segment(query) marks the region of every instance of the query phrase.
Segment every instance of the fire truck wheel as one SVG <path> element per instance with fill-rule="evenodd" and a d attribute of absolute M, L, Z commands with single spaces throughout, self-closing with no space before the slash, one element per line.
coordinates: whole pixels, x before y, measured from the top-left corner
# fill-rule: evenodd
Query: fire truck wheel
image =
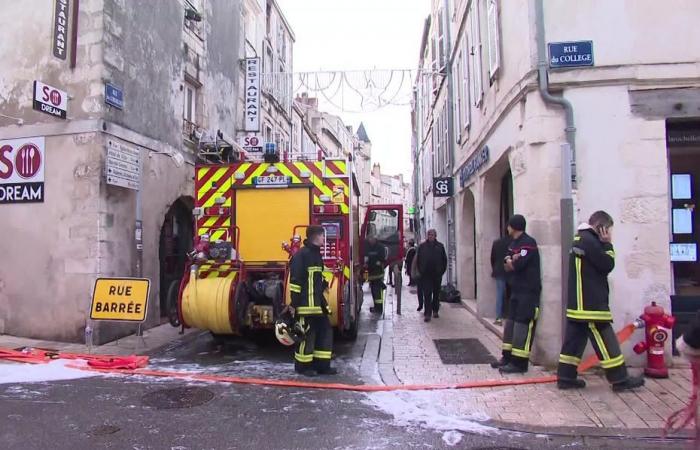
<path fill-rule="evenodd" d="M 215 345 L 220 346 L 226 344 L 227 339 L 226 335 L 217 334 L 212 332 L 211 331 L 212 340 Z"/>
<path fill-rule="evenodd" d="M 177 307 L 178 309 L 178 298 L 179 294 L 180 280 L 173 280 L 170 284 L 167 291 L 166 302 L 167 313 L 170 324 L 174 327 L 178 327 L 182 324 L 180 322 Z"/>

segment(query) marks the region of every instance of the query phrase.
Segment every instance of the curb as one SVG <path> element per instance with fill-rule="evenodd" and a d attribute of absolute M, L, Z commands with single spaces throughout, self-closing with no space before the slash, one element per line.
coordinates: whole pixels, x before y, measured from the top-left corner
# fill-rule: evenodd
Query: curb
<path fill-rule="evenodd" d="M 476 309 L 471 305 L 465 301 L 466 300 L 461 299 L 461 303 L 474 317 L 476 319 L 484 326 L 490 331 L 496 335 L 499 339 L 503 339 L 503 330 L 494 324 L 489 320 L 478 315 Z"/>

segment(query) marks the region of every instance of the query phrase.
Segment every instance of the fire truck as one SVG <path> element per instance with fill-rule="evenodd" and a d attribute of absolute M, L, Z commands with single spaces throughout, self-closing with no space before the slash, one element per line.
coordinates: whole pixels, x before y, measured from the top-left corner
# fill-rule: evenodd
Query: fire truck
<path fill-rule="evenodd" d="M 367 207 L 364 219 L 360 225 L 359 190 L 351 155 L 343 159 L 325 158 L 321 152 L 313 160 L 284 158 L 274 155 L 255 160 L 242 152 L 231 162 L 203 163 L 195 166 L 194 250 L 177 289 L 172 289 L 172 301 L 176 306 L 171 323 L 184 327 L 208 330 L 217 338 L 233 335 L 245 335 L 258 330 L 272 329 L 276 318 L 290 301 L 288 261 L 302 244 L 306 229 L 310 224 L 323 226 L 325 231 L 322 252 L 325 278 L 330 286 L 326 295 L 331 312 L 331 323 L 340 335 L 353 340 L 357 335 L 360 311 L 363 299 L 363 250 L 367 235 L 374 236 L 388 248 L 388 265 L 403 258 L 403 205 L 371 205 Z"/>

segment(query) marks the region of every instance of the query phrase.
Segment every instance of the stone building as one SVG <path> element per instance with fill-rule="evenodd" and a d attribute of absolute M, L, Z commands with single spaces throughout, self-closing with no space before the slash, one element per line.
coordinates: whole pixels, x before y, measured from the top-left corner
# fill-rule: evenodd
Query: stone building
<path fill-rule="evenodd" d="M 700 270 L 696 256 L 699 224 L 694 209 L 700 163 L 700 87 L 698 83 L 700 47 L 694 20 L 700 13 L 698 2 L 680 0 L 672 6 L 649 0 L 615 2 L 539 0 L 524 2 L 489 0 L 435 1 L 425 29 L 416 89 L 414 160 L 420 165 L 418 198 L 423 222 L 451 222 L 445 203 L 454 203 L 456 279 L 463 296 L 475 302 L 480 316 L 494 317 L 495 284 L 491 277 L 489 254 L 492 241 L 504 232 L 508 216 L 515 212 L 528 217 L 528 232 L 539 241 L 543 276 L 542 315 L 535 342 L 535 360 L 554 365 L 560 350 L 566 268 L 565 261 L 575 227 L 593 212 L 603 208 L 615 218 L 616 268 L 610 277 L 613 314 L 617 328 L 635 319 L 652 300 L 672 310 L 698 309 Z M 449 201 L 431 197 L 431 179 L 436 176 L 453 176 L 455 193 Z M 624 351 L 633 364 L 642 362 L 627 345 Z"/>
<path fill-rule="evenodd" d="M 19 178 L 5 175 L 14 169 L 20 176 L 40 177 L 44 197 L 24 204 L 4 196 L 0 204 L 0 234 L 7 237 L 2 248 L 6 256 L 0 266 L 0 333 L 68 341 L 81 341 L 87 318 L 95 278 L 141 276 L 151 279 L 151 293 L 146 326 L 159 324 L 167 312 L 166 291 L 171 282 L 181 275 L 186 253 L 191 243 L 191 219 L 194 153 L 216 135 L 220 144 L 229 145 L 236 133 L 239 74 L 239 49 L 241 6 L 237 0 L 197 0 L 133 3 L 122 0 L 30 0 L 5 4 L 0 21 L 3 38 L 0 43 L 3 68 L 0 78 L 0 190 L 6 193 Z M 135 327 L 111 322 L 95 324 L 95 342 L 103 342 L 132 331 Z M 33 109 L 33 85 L 47 86 L 49 113 Z M 130 161 L 123 170 L 107 159 L 107 154 L 124 156 Z M 137 250 L 136 236 L 141 237 L 142 252 Z M 21 148 L 32 148 L 28 155 Z"/>

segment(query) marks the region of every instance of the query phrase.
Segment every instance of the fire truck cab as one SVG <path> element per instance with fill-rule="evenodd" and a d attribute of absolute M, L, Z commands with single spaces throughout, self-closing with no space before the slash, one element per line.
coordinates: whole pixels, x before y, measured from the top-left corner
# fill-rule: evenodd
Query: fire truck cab
<path fill-rule="evenodd" d="M 330 287 L 326 294 L 331 313 L 331 324 L 345 337 L 356 338 L 360 311 L 363 298 L 363 247 L 368 235 L 373 235 L 389 249 L 389 264 L 403 258 L 403 205 L 371 205 L 367 209 L 363 223 L 360 228 L 359 191 L 353 172 L 352 159 L 279 160 L 255 161 L 242 157 L 233 162 L 200 164 L 195 167 L 195 249 L 180 283 L 177 298 L 172 300 L 176 307 L 176 324 L 210 331 L 215 335 L 242 335 L 255 330 L 272 329 L 274 322 L 286 304 L 290 302 L 288 263 L 291 256 L 302 245 L 306 227 L 311 224 L 324 226 L 325 241 L 322 251 L 325 277 Z"/>

